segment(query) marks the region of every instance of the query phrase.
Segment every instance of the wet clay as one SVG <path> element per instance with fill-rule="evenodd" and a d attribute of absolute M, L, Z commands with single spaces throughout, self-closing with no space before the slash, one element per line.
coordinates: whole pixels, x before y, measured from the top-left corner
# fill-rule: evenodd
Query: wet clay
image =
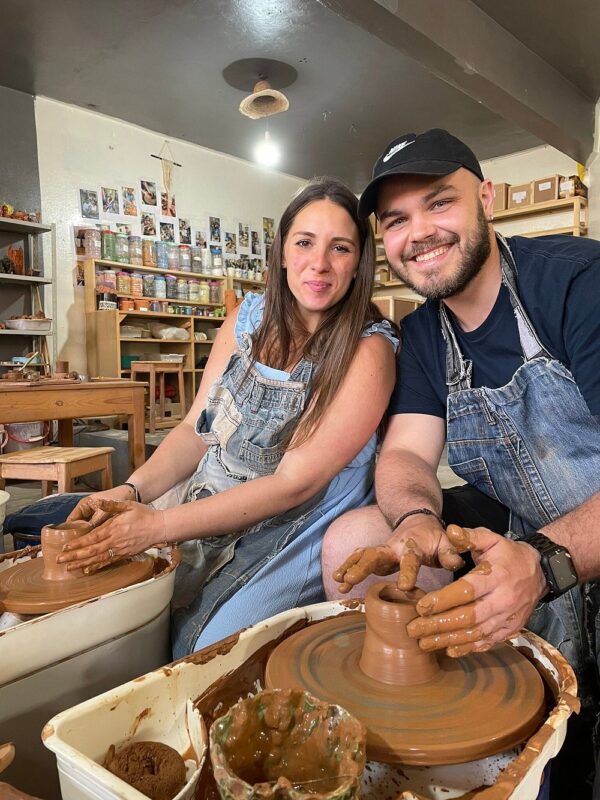
<path fill-rule="evenodd" d="M 158 742 L 143 741 L 131 743 L 115 754 L 114 744 L 109 749 L 104 764 L 105 768 L 152 800 L 171 800 L 182 788 L 186 781 L 186 770 L 184 760 L 178 752 L 169 746 Z"/>
<path fill-rule="evenodd" d="M 223 797 L 234 797 L 245 800 L 258 796 L 266 798 L 294 798 L 298 800 L 305 796 L 336 799 L 358 797 L 359 780 L 365 765 L 365 727 L 339 706 L 324 703 L 304 692 L 289 690 L 273 690 L 261 692 L 234 705 L 226 714 L 215 721 L 210 730 L 211 759 L 215 779 Z"/>
<path fill-rule="evenodd" d="M 64 545 L 82 535 L 89 532 L 93 527 L 85 521 L 74 521 L 56 525 L 48 525 L 43 527 L 41 533 L 41 542 L 44 565 L 41 577 L 46 581 L 76 580 L 83 575 L 83 570 L 67 571 L 67 564 L 59 564 L 56 560 L 62 553 Z"/>
<path fill-rule="evenodd" d="M 0 573 L 0 603 L 8 611 L 20 614 L 43 614 L 58 610 L 140 582 L 152 576 L 154 571 L 154 560 L 148 556 L 142 556 L 135 559 L 117 563 L 90 575 L 85 575 L 82 570 L 66 571 L 66 564 L 57 564 L 56 559 L 66 542 L 90 530 L 88 522 L 78 521 L 55 526 L 45 526 L 42 531 L 42 557 L 18 563 Z"/>
<path fill-rule="evenodd" d="M 339 703 L 367 726 L 367 754 L 370 759 L 391 763 L 403 762 L 410 765 L 452 764 L 475 760 L 510 749 L 530 736 L 540 726 L 545 710 L 544 684 L 540 675 L 529 661 L 508 644 L 496 645 L 487 652 L 470 654 L 460 659 L 452 659 L 442 654 L 425 654 L 427 661 L 413 663 L 405 656 L 417 644 L 406 635 L 406 609 L 381 609 L 382 604 L 398 605 L 398 590 L 380 582 L 371 587 L 369 594 L 381 601 L 375 603 L 375 634 L 365 632 L 371 625 L 371 613 L 342 615 L 303 629 L 279 644 L 270 657 L 266 669 L 266 686 L 304 689 L 324 701 Z M 390 635 L 386 627 L 394 616 L 400 617 L 392 649 L 385 640 Z M 388 650 L 403 663 L 396 672 L 387 665 L 379 672 L 377 662 L 389 662 Z M 412 606 L 412 618 L 416 617 L 415 593 L 401 593 Z M 429 676 L 427 682 L 420 682 L 420 669 L 426 670 Z M 364 653 L 365 640 L 369 651 Z M 377 679 L 367 672 L 380 675 Z"/>

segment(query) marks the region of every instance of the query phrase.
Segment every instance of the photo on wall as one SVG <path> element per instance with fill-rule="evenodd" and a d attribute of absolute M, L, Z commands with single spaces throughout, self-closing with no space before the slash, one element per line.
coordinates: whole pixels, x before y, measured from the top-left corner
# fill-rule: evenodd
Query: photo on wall
<path fill-rule="evenodd" d="M 219 217 L 214 216 L 210 216 L 209 219 L 210 241 L 213 242 L 221 242 L 221 222 Z"/>
<path fill-rule="evenodd" d="M 249 226 L 241 222 L 238 225 L 238 245 L 240 250 L 244 250 L 248 249 L 249 245 Z"/>
<path fill-rule="evenodd" d="M 147 212 L 142 212 L 141 217 L 141 228 L 143 236 L 156 236 L 157 231 L 156 226 L 156 218 L 154 214 Z"/>
<path fill-rule="evenodd" d="M 134 187 L 122 187 L 123 214 L 127 216 L 138 216 L 138 210 Z"/>
<path fill-rule="evenodd" d="M 191 244 L 191 225 L 189 220 L 183 218 L 179 218 L 179 238 L 180 244 Z"/>
<path fill-rule="evenodd" d="M 251 233 L 251 251 L 253 255 L 261 255 L 261 244 L 258 231 L 253 230 Z"/>
<path fill-rule="evenodd" d="M 94 190 L 81 189 L 79 190 L 80 198 L 80 205 L 82 217 L 90 219 L 99 219 L 98 192 Z"/>
<path fill-rule="evenodd" d="M 103 213 L 112 214 L 120 214 L 119 203 L 119 194 L 116 188 L 101 187 Z"/>
<path fill-rule="evenodd" d="M 274 218 L 263 217 L 263 240 L 266 245 L 272 245 L 274 238 L 275 225 Z"/>
<path fill-rule="evenodd" d="M 133 235 L 133 226 L 129 224 L 116 222 L 115 226 L 116 232 L 125 234 L 128 236 Z"/>
<path fill-rule="evenodd" d="M 175 195 L 171 195 L 170 203 L 168 203 L 167 192 L 161 192 L 161 210 L 162 216 L 169 217 L 176 217 L 176 204 Z"/>
<path fill-rule="evenodd" d="M 141 198 L 142 205 L 157 207 L 157 197 L 156 184 L 151 181 L 140 180 Z"/>
<path fill-rule="evenodd" d="M 236 234 L 232 232 L 225 232 L 225 250 L 226 254 L 234 254 L 237 252 L 236 239 Z"/>
<path fill-rule="evenodd" d="M 160 237 L 161 241 L 170 242 L 175 242 L 175 237 L 174 224 L 169 222 L 164 222 L 160 221 Z"/>
<path fill-rule="evenodd" d="M 207 246 L 207 242 L 206 231 L 202 230 L 195 230 L 195 242 L 196 246 L 206 250 Z"/>

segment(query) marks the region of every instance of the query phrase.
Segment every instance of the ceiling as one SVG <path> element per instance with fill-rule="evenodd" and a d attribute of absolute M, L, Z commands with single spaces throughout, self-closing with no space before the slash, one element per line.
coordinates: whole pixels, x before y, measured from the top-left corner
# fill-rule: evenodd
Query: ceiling
<path fill-rule="evenodd" d="M 254 145 L 264 132 L 264 122 L 243 118 L 237 110 L 244 93 L 226 84 L 221 70 L 240 58 L 271 58 L 290 63 L 298 72 L 298 80 L 286 90 L 291 110 L 268 121 L 272 137 L 283 147 L 282 172 L 305 177 L 327 173 L 341 177 L 359 192 L 370 175 L 372 164 L 388 141 L 403 133 L 439 126 L 448 128 L 469 143 L 482 160 L 542 144 L 540 136 L 503 117 L 429 69 L 414 56 L 343 16 L 345 0 L 128 0 L 2 0 L 0 42 L 0 83 L 10 88 L 74 104 L 251 161 Z M 597 46 L 600 12 L 586 0 L 570 0 L 568 14 L 546 0 L 476 0 L 476 6 L 560 71 L 582 93 L 594 101 L 600 92 L 600 50 Z M 397 0 L 376 0 L 382 6 L 398 6 Z M 434 7 L 440 0 L 419 0 Z"/>

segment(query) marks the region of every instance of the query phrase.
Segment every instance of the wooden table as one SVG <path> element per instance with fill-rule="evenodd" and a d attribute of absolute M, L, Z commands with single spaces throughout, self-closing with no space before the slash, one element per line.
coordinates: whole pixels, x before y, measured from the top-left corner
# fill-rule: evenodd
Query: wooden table
<path fill-rule="evenodd" d="M 80 418 L 123 415 L 127 416 L 129 460 L 131 472 L 145 462 L 144 406 L 144 393 L 147 383 L 122 380 L 114 381 L 94 381 L 86 383 L 73 383 L 42 385 L 28 383 L 22 386 L 3 387 L 0 382 L 0 423 L 5 424 L 54 419 L 58 420 L 58 431 L 59 445 L 67 447 L 73 446 L 73 419 Z"/>

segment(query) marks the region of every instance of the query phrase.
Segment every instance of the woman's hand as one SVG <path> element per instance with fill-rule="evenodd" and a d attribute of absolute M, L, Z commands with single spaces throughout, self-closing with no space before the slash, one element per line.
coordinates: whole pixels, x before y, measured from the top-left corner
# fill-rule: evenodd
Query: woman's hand
<path fill-rule="evenodd" d="M 108 506 L 101 507 L 97 501 L 129 501 L 134 499 L 134 493 L 130 486 L 122 485 L 108 490 L 97 492 L 83 498 L 70 513 L 66 521 L 69 522 L 81 520 L 88 521 L 94 528 L 109 518 L 113 514 L 107 513 Z"/>
<path fill-rule="evenodd" d="M 82 569 L 88 572 L 142 552 L 153 545 L 166 542 L 166 533 L 164 512 L 151 510 L 148 506 L 130 501 L 116 501 L 94 495 L 84 499 L 89 502 L 83 507 L 83 501 L 74 511 L 70 518 L 82 506 L 80 519 L 86 519 L 97 526 L 92 531 L 73 540 L 64 546 L 62 555 L 58 556 L 57 563 L 68 563 L 67 570 Z"/>

